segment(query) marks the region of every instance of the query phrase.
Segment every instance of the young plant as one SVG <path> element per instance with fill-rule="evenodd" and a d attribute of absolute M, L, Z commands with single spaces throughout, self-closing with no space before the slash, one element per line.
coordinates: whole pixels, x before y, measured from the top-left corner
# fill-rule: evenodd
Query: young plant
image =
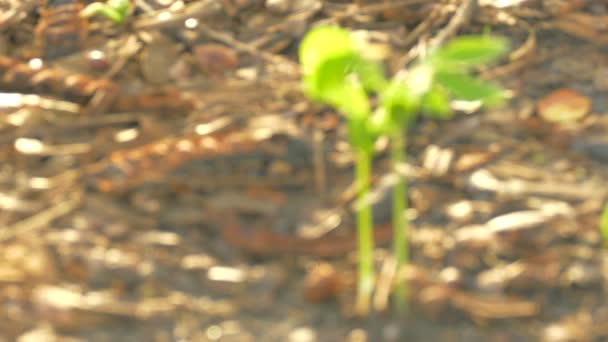
<path fill-rule="evenodd" d="M 426 58 L 422 59 L 407 73 L 398 75 L 390 80 L 386 79 L 381 65 L 366 59 L 357 51 L 348 31 L 335 27 L 318 27 L 308 32 L 300 47 L 300 61 L 302 65 L 305 93 L 314 100 L 331 105 L 343 113 L 347 120 L 350 138 L 356 154 L 356 181 L 358 193 L 357 222 L 359 249 L 359 273 L 356 312 L 365 315 L 369 310 L 369 299 L 373 290 L 374 276 L 372 256 L 373 250 L 372 218 L 371 207 L 365 200 L 368 195 L 374 142 L 380 135 L 388 135 L 392 140 L 391 157 L 394 168 L 405 161 L 406 141 L 404 131 L 421 110 L 442 119 L 449 115 L 449 97 L 467 100 L 478 100 L 487 105 L 499 103 L 502 99 L 502 91 L 496 85 L 468 76 L 473 68 L 493 60 L 506 51 L 508 45 L 505 40 L 483 36 L 469 36 L 456 39 L 443 48 L 429 52 Z M 398 268 L 408 262 L 408 226 L 405 214 L 407 207 L 407 187 L 404 179 L 400 177 L 393 191 L 394 252 Z M 407 297 L 407 284 L 401 280 L 397 285 L 395 296 L 397 307 L 402 307 Z M 373 93 L 379 97 L 379 105 L 372 111 L 369 98 Z"/>
<path fill-rule="evenodd" d="M 123 22 L 127 15 L 129 11 L 130 5 L 129 0 L 108 0 L 107 3 L 97 2 L 92 3 L 86 6 L 81 12 L 81 16 L 85 17 L 89 17 L 100 14 L 113 21 L 114 23 L 119 24 Z"/>
<path fill-rule="evenodd" d="M 356 51 L 349 32 L 336 27 L 320 27 L 310 31 L 302 41 L 299 52 L 299 56 L 302 67 L 305 93 L 314 100 L 328 104 L 336 108 L 346 117 L 347 121 L 350 141 L 356 154 L 356 167 L 355 178 L 357 189 L 357 198 L 361 203 L 369 192 L 373 146 L 375 137 L 368 123 L 371 113 L 367 90 L 384 87 L 384 79 L 376 77 L 366 69 L 376 67 L 362 59 Z M 372 214 L 370 205 L 362 205 L 357 208 L 358 252 L 359 259 L 358 278 L 358 291 L 356 305 L 356 311 L 360 314 L 366 314 L 369 310 L 369 304 L 374 285 L 373 251 L 374 245 L 372 227 Z"/>
<path fill-rule="evenodd" d="M 403 77 L 399 75 L 394 77 L 386 91 L 381 94 L 381 108 L 385 113 L 384 133 L 388 134 L 391 139 L 391 159 L 395 174 L 399 175 L 397 168 L 405 159 L 406 138 L 404 133 L 419 111 L 429 114 L 434 118 L 443 119 L 450 116 L 449 98 L 480 101 L 482 105 L 488 106 L 497 105 L 503 101 L 503 93 L 500 87 L 492 83 L 468 76 L 472 69 L 496 59 L 508 49 L 508 41 L 496 37 L 482 36 L 464 36 L 455 39 L 445 46 L 428 53 L 427 57 L 423 58 Z M 405 215 L 407 208 L 407 183 L 403 177 L 399 176 L 393 190 L 393 226 L 394 230 L 393 249 L 397 270 L 409 261 L 408 238 L 408 222 Z M 395 307 L 402 312 L 407 304 L 408 292 L 407 283 L 402 279 L 398 278 L 395 291 Z"/>

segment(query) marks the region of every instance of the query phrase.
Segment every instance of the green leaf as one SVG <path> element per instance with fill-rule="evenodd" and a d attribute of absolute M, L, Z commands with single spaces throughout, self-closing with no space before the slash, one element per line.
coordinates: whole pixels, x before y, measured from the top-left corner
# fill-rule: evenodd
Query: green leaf
<path fill-rule="evenodd" d="M 356 54 L 353 42 L 348 31 L 338 27 L 328 26 L 323 26 L 314 28 L 308 32 L 302 41 L 299 50 L 299 57 L 302 67 L 304 75 L 310 75 L 318 72 L 318 67 L 329 60 L 338 58 L 341 59 L 347 56 L 354 57 Z"/>
<path fill-rule="evenodd" d="M 344 57 L 331 59 L 323 63 L 318 66 L 315 73 L 304 76 L 304 89 L 307 95 L 314 100 L 332 105 L 342 112 L 348 118 L 369 116 L 370 106 L 367 94 L 361 84 L 356 77 L 350 77 L 351 71 L 352 60 L 349 55 Z"/>
<path fill-rule="evenodd" d="M 386 111 L 384 107 L 378 107 L 368 121 L 369 130 L 370 134 L 376 138 L 382 135 L 390 133 L 394 127 L 399 127 L 394 123 L 390 114 Z"/>
<path fill-rule="evenodd" d="M 357 82 L 347 82 L 339 93 L 334 93 L 336 94 L 334 98 L 328 99 L 328 103 L 339 109 L 349 120 L 367 120 L 370 115 L 370 103 L 367 94 L 361 85 Z"/>
<path fill-rule="evenodd" d="M 359 117 L 369 115 L 369 103 L 365 90 L 358 80 L 352 76 L 353 66 L 358 60 L 348 31 L 335 27 L 319 27 L 310 31 L 304 39 L 300 47 L 300 58 L 303 70 L 304 89 L 308 96 L 315 100 L 327 103 L 337 108 L 349 117 Z"/>
<path fill-rule="evenodd" d="M 387 83 L 384 72 L 383 66 L 379 63 L 374 61 L 357 58 L 353 66 L 353 70 L 359 79 L 366 91 L 371 92 L 380 92 L 386 87 Z"/>
<path fill-rule="evenodd" d="M 368 150 L 373 145 L 373 141 L 369 134 L 367 124 L 370 114 L 370 104 L 366 91 L 366 87 L 378 89 L 381 85 L 379 69 L 371 64 L 362 63 L 356 52 L 349 32 L 337 27 L 324 26 L 312 29 L 304 38 L 300 46 L 299 55 L 303 73 L 304 90 L 312 99 L 326 103 L 336 108 L 347 117 L 351 142 L 356 148 Z M 356 75 L 357 71 L 362 75 Z"/>
<path fill-rule="evenodd" d="M 427 93 L 431 88 L 433 84 L 434 72 L 435 72 L 433 66 L 427 63 L 419 63 L 409 71 L 405 80 L 405 85 L 411 95 L 415 97 L 420 97 Z"/>
<path fill-rule="evenodd" d="M 451 112 L 449 104 L 449 98 L 448 94 L 445 89 L 439 86 L 434 85 L 432 89 L 423 97 L 422 102 L 422 108 L 425 114 L 435 119 L 445 119 L 451 117 Z"/>
<path fill-rule="evenodd" d="M 491 82 L 490 82 L 460 74 L 456 74 L 444 72 L 438 72 L 435 77 L 436 82 L 443 86 L 453 97 L 460 100 L 475 101 L 480 100 L 484 106 L 493 106 L 501 104 L 504 102 L 504 95 L 501 87 Z"/>
<path fill-rule="evenodd" d="M 326 26 L 315 28 L 309 32 L 303 40 L 300 46 L 300 60 L 303 70 L 304 78 L 321 78 L 320 73 L 337 73 L 343 77 L 345 77 L 351 73 L 355 73 L 366 90 L 371 91 L 378 92 L 385 86 L 386 82 L 382 65 L 379 63 L 361 58 L 355 49 L 355 45 L 348 31 L 337 27 Z M 312 89 L 313 83 L 308 83 L 309 91 L 317 93 L 322 91 L 319 89 Z M 324 67 L 320 70 L 321 66 L 331 62 L 332 67 Z M 336 60 L 343 61 L 343 63 L 336 62 Z"/>
<path fill-rule="evenodd" d="M 114 8 L 118 11 L 122 13 L 126 13 L 129 6 L 130 2 L 129 0 L 108 0 L 109 7 L 110 6 Z"/>
<path fill-rule="evenodd" d="M 122 18 L 123 19 L 127 16 L 129 9 L 129 0 L 111 0 L 107 3 L 116 10 Z"/>
<path fill-rule="evenodd" d="M 127 15 L 129 10 L 129 0 L 109 0 L 107 3 L 95 2 L 88 5 L 81 11 L 81 15 L 85 17 L 89 17 L 100 14 L 106 17 L 114 22 L 114 23 L 119 24 L 123 22 Z"/>
<path fill-rule="evenodd" d="M 347 83 L 347 77 L 350 72 L 353 61 L 352 56 L 342 56 L 327 60 L 315 66 L 314 72 L 308 73 L 303 75 L 304 87 L 306 94 L 315 100 L 319 100 L 323 101 L 323 98 L 334 98 L 340 95 L 337 94 L 344 92 L 340 89 Z"/>
<path fill-rule="evenodd" d="M 443 71 L 456 72 L 465 71 L 474 67 L 483 65 L 497 59 L 509 49 L 509 45 L 508 40 L 502 37 L 482 35 L 471 35 L 469 36 L 461 36 L 451 41 L 436 51 L 431 58 L 435 67 Z"/>
<path fill-rule="evenodd" d="M 402 82 L 393 79 L 382 94 L 381 101 L 381 105 L 396 125 L 408 125 L 416 116 L 420 108 L 421 97 L 416 95 Z"/>

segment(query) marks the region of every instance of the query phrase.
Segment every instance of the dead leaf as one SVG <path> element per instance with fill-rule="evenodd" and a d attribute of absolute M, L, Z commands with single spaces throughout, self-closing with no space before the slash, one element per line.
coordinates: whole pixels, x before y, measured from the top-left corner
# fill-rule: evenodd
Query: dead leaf
<path fill-rule="evenodd" d="M 537 111 L 538 115 L 548 122 L 562 124 L 572 123 L 580 119 L 589 113 L 591 106 L 591 101 L 589 97 L 579 94 L 573 90 L 565 88 L 560 88 L 550 93 L 541 99 L 537 104 Z"/>

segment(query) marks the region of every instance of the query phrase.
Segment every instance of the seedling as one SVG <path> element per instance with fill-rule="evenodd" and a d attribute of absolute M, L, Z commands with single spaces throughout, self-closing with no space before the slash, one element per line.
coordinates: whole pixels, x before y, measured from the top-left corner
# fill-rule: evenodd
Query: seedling
<path fill-rule="evenodd" d="M 356 154 L 356 168 L 355 175 L 357 190 L 357 200 L 362 201 L 369 193 L 373 144 L 376 138 L 370 127 L 371 108 L 366 90 L 379 90 L 385 86 L 385 81 L 376 65 L 363 60 L 356 51 L 349 32 L 336 27 L 320 27 L 310 31 L 302 41 L 299 52 L 299 56 L 302 67 L 305 93 L 314 100 L 328 104 L 338 109 L 347 118 L 350 141 Z M 370 205 L 362 205 L 357 210 L 358 252 L 359 257 L 358 280 L 357 313 L 364 314 L 369 311 L 370 298 L 374 285 L 374 272 L 372 256 L 374 245 L 372 230 L 372 213 Z"/>
<path fill-rule="evenodd" d="M 600 231 L 603 243 L 605 248 L 608 248 L 608 204 L 606 204 L 603 210 L 600 221 Z"/>
<path fill-rule="evenodd" d="M 303 73 L 304 91 L 311 99 L 331 105 L 343 113 L 347 120 L 350 141 L 356 154 L 355 180 L 357 185 L 357 218 L 359 265 L 358 291 L 356 305 L 357 314 L 364 315 L 368 313 L 371 294 L 374 286 L 372 215 L 370 204 L 365 204 L 369 190 L 373 145 L 379 136 L 388 135 L 392 140 L 391 157 L 394 167 L 404 162 L 406 140 L 403 132 L 415 118 L 421 110 L 438 118 L 449 117 L 449 97 L 467 100 L 477 100 L 486 105 L 501 103 L 503 91 L 494 84 L 467 76 L 472 69 L 495 59 L 508 49 L 506 40 L 484 36 L 469 36 L 458 38 L 442 48 L 430 52 L 407 73 L 401 73 L 387 81 L 383 69 L 379 63 L 364 59 L 356 49 L 348 31 L 335 27 L 319 27 L 311 30 L 303 40 L 299 50 Z M 409 260 L 407 242 L 408 228 L 405 214 L 407 207 L 407 189 L 405 180 L 401 176 L 393 191 L 394 254 L 399 268 Z M 401 280 L 397 285 L 395 299 L 398 307 L 403 307 L 407 297 L 407 284 Z M 379 97 L 379 105 L 372 111 L 369 98 L 372 94 Z"/>
<path fill-rule="evenodd" d="M 119 24 L 123 22 L 127 15 L 129 11 L 130 5 L 129 0 L 108 0 L 107 3 L 97 2 L 92 3 L 86 6 L 81 12 L 81 16 L 85 17 L 89 17 L 100 14 L 113 21 L 114 23 Z"/>
<path fill-rule="evenodd" d="M 472 69 L 496 59 L 508 49 L 507 41 L 498 37 L 482 36 L 462 36 L 452 41 L 445 46 L 428 53 L 427 57 L 421 59 L 402 80 L 398 75 L 391 81 L 394 90 L 381 93 L 383 110 L 389 112 L 387 119 L 393 122 L 387 126 L 386 133 L 392 138 L 391 157 L 395 174 L 398 174 L 397 166 L 405 161 L 406 141 L 404 131 L 420 111 L 438 119 L 444 119 L 450 117 L 449 99 L 453 98 L 480 102 L 485 106 L 499 105 L 504 100 L 503 91 L 498 85 L 469 76 Z M 398 270 L 409 261 L 408 238 L 408 222 L 405 216 L 407 209 L 407 183 L 403 177 L 399 177 L 393 191 L 393 225 L 394 229 L 393 250 L 397 262 L 396 266 Z M 404 311 L 407 303 L 408 291 L 406 282 L 399 278 L 395 291 L 395 307 L 400 311 Z"/>

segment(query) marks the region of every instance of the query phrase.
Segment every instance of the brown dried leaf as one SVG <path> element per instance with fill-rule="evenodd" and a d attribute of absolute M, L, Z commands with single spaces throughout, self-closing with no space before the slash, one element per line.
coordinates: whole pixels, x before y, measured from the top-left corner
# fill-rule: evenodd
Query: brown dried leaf
<path fill-rule="evenodd" d="M 537 112 L 545 121 L 553 123 L 564 124 L 575 122 L 588 114 L 591 108 L 591 102 L 590 98 L 579 94 L 573 90 L 565 88 L 561 88 L 550 93 L 541 99 L 537 104 Z"/>

